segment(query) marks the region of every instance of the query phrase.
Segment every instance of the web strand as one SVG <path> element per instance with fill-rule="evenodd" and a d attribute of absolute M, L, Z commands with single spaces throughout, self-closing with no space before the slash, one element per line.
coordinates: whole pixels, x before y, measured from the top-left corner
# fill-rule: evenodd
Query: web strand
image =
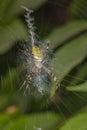
<path fill-rule="evenodd" d="M 35 29 L 34 25 L 33 21 L 34 23 L 34 19 L 35 18 L 31 17 L 31 13 L 33 13 L 33 10 L 31 10 L 23 6 L 21 7 L 24 8 L 26 10 L 26 14 L 24 15 L 26 19 L 25 21 L 27 22 L 28 30 L 28 31 L 31 36 L 31 42 L 33 47 L 35 44 L 34 45 L 35 41 Z"/>

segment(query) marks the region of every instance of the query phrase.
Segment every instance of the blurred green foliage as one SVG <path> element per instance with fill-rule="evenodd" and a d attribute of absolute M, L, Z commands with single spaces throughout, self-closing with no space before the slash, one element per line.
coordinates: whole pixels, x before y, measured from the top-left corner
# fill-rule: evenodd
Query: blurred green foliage
<path fill-rule="evenodd" d="M 7 0 L 0 1 L 0 80 L 0 129 L 2 130 L 6 129 L 7 130 L 49 130 L 83 130 L 87 129 L 87 70 L 87 9 L 86 4 L 87 6 L 87 0 L 73 0 L 70 2 L 67 0 L 53 0 L 55 1 L 49 0 L 12 0 Z M 21 7 L 22 5 L 35 10 L 36 25 L 38 28 L 36 31 L 40 34 L 41 40 L 47 39 L 51 42 L 51 46 L 53 50 L 53 54 L 52 63 L 53 67 L 52 69 L 55 73 L 60 81 L 61 84 L 60 93 L 55 91 L 55 84 L 52 84 L 52 88 L 51 92 L 55 96 L 51 97 L 53 102 L 47 100 L 49 99 L 42 97 L 37 96 L 39 95 L 34 95 L 34 98 L 30 97 L 29 95 L 25 96 L 18 91 L 20 85 L 21 67 L 16 65 L 16 51 L 15 53 L 16 43 L 20 40 L 25 39 L 29 39 L 27 28 L 23 18 L 24 11 Z M 52 17 L 52 21 L 48 21 L 51 15 L 55 17 Z M 41 23 L 40 15 L 43 20 Z M 50 15 L 50 9 L 53 12 Z M 57 22 L 60 21 L 55 24 L 55 18 Z M 56 15 L 54 14 L 56 10 Z M 46 34 L 47 36 L 42 35 Z M 44 28 L 42 31 L 42 27 Z M 58 13 L 58 18 L 57 16 Z M 45 18 L 45 23 L 44 21 Z"/>

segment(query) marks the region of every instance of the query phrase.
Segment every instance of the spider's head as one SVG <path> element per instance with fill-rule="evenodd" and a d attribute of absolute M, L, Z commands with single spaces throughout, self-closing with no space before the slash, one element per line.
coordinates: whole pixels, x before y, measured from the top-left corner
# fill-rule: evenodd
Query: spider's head
<path fill-rule="evenodd" d="M 42 63 L 41 63 L 43 59 L 43 54 L 39 47 L 37 46 L 33 46 L 32 48 L 32 52 L 34 59 L 35 64 L 38 69 L 41 69 L 42 67 Z"/>

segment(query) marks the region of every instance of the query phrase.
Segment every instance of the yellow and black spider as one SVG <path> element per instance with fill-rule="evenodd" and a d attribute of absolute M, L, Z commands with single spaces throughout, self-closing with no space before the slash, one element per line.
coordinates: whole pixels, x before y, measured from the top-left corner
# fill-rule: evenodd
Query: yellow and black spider
<path fill-rule="evenodd" d="M 36 41 L 35 36 L 34 28 L 33 23 L 32 21 L 34 20 L 30 15 L 33 11 L 29 9 L 27 9 L 26 7 L 22 7 L 26 10 L 26 16 L 25 14 L 26 21 L 28 25 L 29 33 L 30 33 L 31 41 L 26 41 L 26 43 L 23 43 L 23 44 L 20 49 L 21 54 L 24 58 L 24 60 L 26 63 L 27 72 L 26 77 L 20 89 L 22 89 L 25 85 L 25 89 L 24 94 L 25 94 L 27 90 L 30 90 L 30 87 L 31 81 L 35 87 L 36 86 L 39 92 L 43 94 L 44 88 L 46 85 L 46 83 L 50 90 L 49 83 L 49 77 L 51 77 L 54 81 L 58 89 L 60 85 L 58 80 L 54 73 L 53 74 L 51 70 L 50 69 L 50 60 L 51 58 L 49 54 L 50 50 L 49 47 L 49 43 L 47 43 L 47 47 L 43 47 L 40 42 Z"/>

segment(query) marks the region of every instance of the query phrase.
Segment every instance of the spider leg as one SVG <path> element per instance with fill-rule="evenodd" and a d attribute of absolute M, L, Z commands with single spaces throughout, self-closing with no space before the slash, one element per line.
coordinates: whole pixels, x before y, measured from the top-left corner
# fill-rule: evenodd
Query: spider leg
<path fill-rule="evenodd" d="M 24 41 L 22 45 L 19 45 L 18 49 L 19 51 L 20 52 L 24 54 L 25 56 L 30 57 L 32 56 L 32 54 L 25 44 Z"/>
<path fill-rule="evenodd" d="M 54 81 L 57 87 L 57 89 L 60 88 L 60 84 L 58 79 L 54 73 L 45 66 L 42 66 L 42 67 L 51 77 Z"/>
<path fill-rule="evenodd" d="M 29 75 L 26 76 L 26 78 L 23 83 L 19 90 L 19 91 L 26 85 L 24 93 L 24 96 L 26 92 L 29 87 L 29 86 L 31 83 L 33 75 L 34 74 L 32 70 Z"/>
<path fill-rule="evenodd" d="M 47 40 L 45 41 L 47 45 L 46 48 L 45 55 L 42 61 L 42 65 L 43 64 L 48 61 L 46 60 L 50 58 L 48 58 L 50 55 L 49 56 L 50 52 L 49 54 L 50 50 L 49 52 L 50 49 L 50 44 L 48 43 L 51 43 Z"/>
<path fill-rule="evenodd" d="M 24 55 L 28 57 L 28 56 L 32 56 L 31 55 L 29 51 L 28 52 L 26 48 L 26 50 L 20 49 L 19 50 L 20 52 L 24 54 Z"/>
<path fill-rule="evenodd" d="M 26 92 L 29 87 L 29 84 L 27 84 L 25 89 L 24 94 L 26 97 Z"/>
<path fill-rule="evenodd" d="M 19 49 L 20 52 L 24 54 L 24 55 L 28 57 L 32 57 L 33 56 L 31 52 L 30 54 L 30 51 L 26 48 L 24 49 Z"/>
<path fill-rule="evenodd" d="M 26 78 L 23 83 L 19 89 L 19 91 L 26 85 L 27 81 Z"/>
<path fill-rule="evenodd" d="M 47 45 L 46 47 L 46 51 L 48 54 L 49 50 L 50 46 L 49 48 L 50 41 L 48 40 L 45 41 Z"/>

